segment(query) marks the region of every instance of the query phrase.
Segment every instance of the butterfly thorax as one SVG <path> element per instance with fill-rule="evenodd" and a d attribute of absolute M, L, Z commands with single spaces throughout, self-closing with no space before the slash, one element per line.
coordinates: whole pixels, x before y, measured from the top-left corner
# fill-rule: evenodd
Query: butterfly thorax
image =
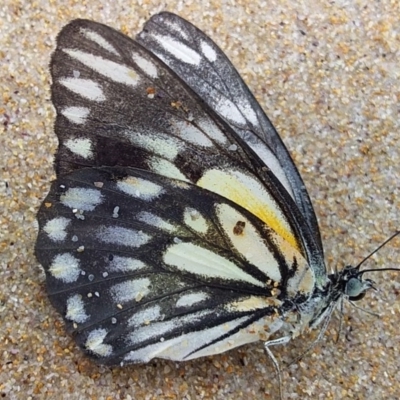
<path fill-rule="evenodd" d="M 362 280 L 362 276 L 357 267 L 347 266 L 342 270 L 329 275 L 325 285 L 321 287 L 316 286 L 312 295 L 307 302 L 298 305 L 302 321 L 300 325 L 303 326 L 307 323 L 310 328 L 316 328 L 324 321 L 329 318 L 332 313 L 341 299 L 346 298 L 352 301 L 357 301 L 363 298 L 368 290 L 374 287 L 374 283 L 371 279 Z"/>

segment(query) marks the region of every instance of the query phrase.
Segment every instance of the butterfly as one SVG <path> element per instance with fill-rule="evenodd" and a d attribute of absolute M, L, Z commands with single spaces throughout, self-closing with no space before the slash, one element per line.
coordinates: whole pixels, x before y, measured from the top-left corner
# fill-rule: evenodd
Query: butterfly
<path fill-rule="evenodd" d="M 51 62 L 52 100 L 57 113 L 55 129 L 59 142 L 54 164 L 57 176 L 38 213 L 39 231 L 34 253 L 46 272 L 48 296 L 80 348 L 89 356 L 102 364 L 117 365 L 148 362 L 155 357 L 182 361 L 215 354 L 249 343 L 261 340 L 275 365 L 277 362 L 268 347 L 287 342 L 306 330 L 318 327 L 324 333 L 334 309 L 345 299 L 356 302 L 375 286 L 373 281 L 364 277 L 359 265 L 328 274 L 325 266 L 322 242 L 316 216 L 302 179 L 279 135 L 230 61 L 211 39 L 189 22 L 171 13 L 164 12 L 151 17 L 135 40 L 107 26 L 89 20 L 74 20 L 61 30 Z"/>

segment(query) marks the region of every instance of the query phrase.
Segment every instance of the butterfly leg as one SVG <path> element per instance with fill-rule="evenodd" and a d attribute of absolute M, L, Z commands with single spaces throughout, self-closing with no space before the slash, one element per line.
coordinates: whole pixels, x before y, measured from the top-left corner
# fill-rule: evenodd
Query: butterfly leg
<path fill-rule="evenodd" d="M 285 336 L 280 338 L 268 341 L 264 343 L 265 349 L 274 366 L 278 378 L 279 388 L 279 395 L 280 399 L 284 399 L 283 398 L 282 379 L 279 365 L 275 357 L 269 347 L 277 345 L 282 345 L 286 344 L 291 340 L 291 336 Z"/>

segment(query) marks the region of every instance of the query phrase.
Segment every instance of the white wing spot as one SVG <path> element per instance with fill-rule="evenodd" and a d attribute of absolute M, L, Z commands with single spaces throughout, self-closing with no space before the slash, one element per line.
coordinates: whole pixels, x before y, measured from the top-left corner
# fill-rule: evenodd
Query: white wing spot
<path fill-rule="evenodd" d="M 72 254 L 66 253 L 62 254 L 55 256 L 49 268 L 49 272 L 53 277 L 62 281 L 66 283 L 71 283 L 77 281 L 81 272 L 79 259 L 75 258 Z"/>
<path fill-rule="evenodd" d="M 173 187 L 184 190 L 189 190 L 192 186 L 189 184 L 185 182 L 181 181 L 171 181 L 170 183 Z"/>
<path fill-rule="evenodd" d="M 143 200 L 150 201 L 160 196 L 164 192 L 163 188 L 159 185 L 144 179 L 128 176 L 122 180 L 117 183 L 117 188 L 123 192 L 129 195 Z"/>
<path fill-rule="evenodd" d="M 177 302 L 176 303 L 176 307 L 190 307 L 194 305 L 202 302 L 206 300 L 209 296 L 207 293 L 203 292 L 199 292 L 195 293 L 192 293 L 186 294 L 179 298 Z"/>
<path fill-rule="evenodd" d="M 117 284 L 111 287 L 110 292 L 114 302 L 119 304 L 122 303 L 126 303 L 132 301 L 138 301 L 149 293 L 150 293 L 150 279 L 146 278 L 142 278 L 140 279 L 132 280 Z"/>
<path fill-rule="evenodd" d="M 226 143 L 227 139 L 223 132 L 221 130 L 212 120 L 208 119 L 199 119 L 201 120 L 196 121 L 197 125 L 210 137 L 218 142 L 223 144 Z"/>
<path fill-rule="evenodd" d="M 146 268 L 146 264 L 145 264 L 141 261 L 140 260 L 128 257 L 114 256 L 112 260 L 113 261 L 110 261 L 107 269 L 110 271 L 121 272 L 126 272 L 137 271 Z"/>
<path fill-rule="evenodd" d="M 243 125 L 247 122 L 246 121 L 237 107 L 232 101 L 224 97 L 221 97 L 218 102 L 215 106 L 216 111 L 223 117 L 229 120 L 229 121 L 237 123 Z"/>
<path fill-rule="evenodd" d="M 213 48 L 207 43 L 203 41 L 200 44 L 203 55 L 204 53 L 205 58 L 211 62 L 215 62 L 217 58 L 217 54 Z"/>
<path fill-rule="evenodd" d="M 152 171 L 166 177 L 183 181 L 190 182 L 190 180 L 186 178 L 184 174 L 179 170 L 177 166 L 170 162 L 166 160 L 157 158 L 158 157 L 153 157 L 149 162 L 149 166 Z"/>
<path fill-rule="evenodd" d="M 63 78 L 59 80 L 59 83 L 73 92 L 83 97 L 93 101 L 101 102 L 107 99 L 105 96 L 102 89 L 98 83 L 92 80 L 68 77 L 69 78 Z"/>
<path fill-rule="evenodd" d="M 113 210 L 112 217 L 115 218 L 119 218 L 119 212 L 120 208 L 119 206 L 115 206 Z"/>
<path fill-rule="evenodd" d="M 166 333 L 172 330 L 176 327 L 176 321 L 172 320 L 172 321 L 161 322 L 157 322 L 137 328 L 129 335 L 128 339 L 130 344 L 138 344 L 144 341 L 149 338 L 154 338 Z"/>
<path fill-rule="evenodd" d="M 213 142 L 201 131 L 190 123 L 183 121 L 176 121 L 172 120 L 173 133 L 180 138 L 193 144 L 206 147 L 210 147 L 213 146 Z"/>
<path fill-rule="evenodd" d="M 136 248 L 137 248 L 147 243 L 151 238 L 150 236 L 141 231 L 114 226 L 101 226 L 95 235 L 97 239 L 105 243 Z"/>
<path fill-rule="evenodd" d="M 197 232 L 202 234 L 206 234 L 208 230 L 208 225 L 206 219 L 196 210 L 192 208 L 188 207 L 184 209 L 184 223 L 189 227 Z"/>
<path fill-rule="evenodd" d="M 264 283 L 256 279 L 241 269 L 231 261 L 221 256 L 214 252 L 191 243 L 179 243 L 168 247 L 163 256 L 164 262 L 169 265 L 177 268 L 182 271 L 187 272 L 207 278 L 217 278 L 226 280 L 230 280 L 249 283 L 260 287 L 264 287 Z"/>
<path fill-rule="evenodd" d="M 154 79 L 158 77 L 158 71 L 156 65 L 147 59 L 136 53 L 133 53 L 132 56 L 133 59 L 137 65 L 143 72 L 149 76 Z"/>
<path fill-rule="evenodd" d="M 177 23 L 169 21 L 164 21 L 162 20 L 163 23 L 170 28 L 176 32 L 183 38 L 187 40 L 190 38 L 188 36 L 181 27 Z"/>
<path fill-rule="evenodd" d="M 82 323 L 86 322 L 89 318 L 85 311 L 84 304 L 83 299 L 82 301 L 82 296 L 78 294 L 74 294 L 76 295 L 71 296 L 67 299 L 66 308 L 66 313 L 65 318 L 74 322 L 78 323 Z"/>
<path fill-rule="evenodd" d="M 175 328 L 197 321 L 214 312 L 211 310 L 205 310 L 202 311 L 179 317 L 166 321 L 155 322 L 151 324 L 143 326 L 134 330 L 128 337 L 129 342 L 133 344 L 137 344 L 144 341 L 150 337 L 153 338 L 159 337 L 164 334 L 170 332 Z"/>
<path fill-rule="evenodd" d="M 143 211 L 138 214 L 137 217 L 138 220 L 152 226 L 156 227 L 160 229 L 171 233 L 176 231 L 176 227 L 170 223 L 166 221 L 160 217 L 154 214 L 149 212 Z"/>
<path fill-rule="evenodd" d="M 248 121 L 250 121 L 253 125 L 258 126 L 259 126 L 259 122 L 256 114 L 250 103 L 247 101 L 242 99 L 239 103 L 238 101 L 238 107 Z"/>
<path fill-rule="evenodd" d="M 63 205 L 77 210 L 84 211 L 93 211 L 97 205 L 101 204 L 103 200 L 103 196 L 102 196 L 100 191 L 95 189 L 79 188 L 69 188 L 61 197 L 60 195 L 60 200 Z"/>
<path fill-rule="evenodd" d="M 59 242 L 65 240 L 65 239 L 67 235 L 66 229 L 69 224 L 71 221 L 68 219 L 64 217 L 57 217 L 48 221 L 43 228 L 43 229 L 47 234 L 50 239 L 55 242 Z"/>
<path fill-rule="evenodd" d="M 172 161 L 175 159 L 178 154 L 184 150 L 182 142 L 177 139 L 170 136 L 158 133 L 157 134 L 147 133 L 142 133 L 131 131 L 127 131 L 123 134 L 134 144 L 141 147 L 150 152 Z"/>
<path fill-rule="evenodd" d="M 72 138 L 67 140 L 64 144 L 71 152 L 85 159 L 91 159 L 93 158 L 93 154 L 92 141 L 88 138 Z"/>
<path fill-rule="evenodd" d="M 252 148 L 266 165 L 270 168 L 272 172 L 275 176 L 285 188 L 292 198 L 294 198 L 293 192 L 290 184 L 285 172 L 282 167 L 278 159 L 268 147 L 257 138 L 251 137 L 252 139 L 246 140 L 247 144 Z"/>
<path fill-rule="evenodd" d="M 106 329 L 95 329 L 89 333 L 88 337 L 85 343 L 85 347 L 90 351 L 95 354 L 101 357 L 106 357 L 111 355 L 113 350 L 112 346 L 108 344 L 103 344 L 104 340 L 108 333 Z"/>
<path fill-rule="evenodd" d="M 86 122 L 87 117 L 90 113 L 90 109 L 86 107 L 78 107 L 70 106 L 72 107 L 67 107 L 61 110 L 61 114 L 65 117 L 71 122 L 79 125 L 87 123 Z"/>
<path fill-rule="evenodd" d="M 163 36 L 154 34 L 153 36 L 156 41 L 159 42 L 164 49 L 179 60 L 185 63 L 199 66 L 201 61 L 201 56 L 195 51 L 181 42 L 178 41 L 168 36 Z"/>
<path fill-rule="evenodd" d="M 160 310 L 161 310 L 160 306 L 156 305 L 154 306 L 149 308 L 142 311 L 136 313 L 130 318 L 129 319 L 127 323 L 129 327 L 136 327 L 144 325 L 147 325 L 152 322 L 160 319 L 161 315 Z"/>
<path fill-rule="evenodd" d="M 102 57 L 98 56 L 78 50 L 70 49 L 63 49 L 63 51 L 73 58 L 79 61 L 88 67 L 102 75 L 116 82 L 128 85 L 134 87 L 138 85 L 140 78 L 136 71 L 124 65 L 106 59 Z"/>
<path fill-rule="evenodd" d="M 281 307 L 283 302 L 273 296 L 269 297 L 265 296 L 264 297 L 258 296 L 249 296 L 249 297 L 232 302 L 225 305 L 225 309 L 230 312 L 244 312 L 255 311 L 259 309 L 264 309 L 270 307 Z"/>
<path fill-rule="evenodd" d="M 80 31 L 85 37 L 94 42 L 100 46 L 104 49 L 114 54 L 115 55 L 120 56 L 120 55 L 114 47 L 102 36 L 96 32 L 87 29 L 81 28 Z"/>
<path fill-rule="evenodd" d="M 231 144 L 228 148 L 229 151 L 237 151 L 238 148 L 236 144 Z"/>

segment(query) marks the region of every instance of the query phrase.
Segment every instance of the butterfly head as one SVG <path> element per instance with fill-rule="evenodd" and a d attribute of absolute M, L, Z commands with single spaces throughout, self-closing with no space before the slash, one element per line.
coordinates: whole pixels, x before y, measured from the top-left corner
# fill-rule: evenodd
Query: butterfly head
<path fill-rule="evenodd" d="M 400 271 L 399 269 L 393 268 L 374 269 L 360 270 L 362 264 L 394 238 L 400 234 L 400 231 L 396 232 L 383 243 L 356 266 L 346 266 L 340 273 L 336 273 L 330 276 L 331 280 L 336 288 L 338 293 L 347 297 L 351 301 L 357 301 L 363 299 L 368 290 L 372 289 L 377 290 L 374 285 L 374 281 L 370 279 L 363 279 L 363 275 L 368 272 L 389 271 Z"/>
<path fill-rule="evenodd" d="M 377 290 L 374 286 L 374 281 L 370 279 L 363 279 L 363 273 L 366 271 L 359 271 L 359 267 L 346 266 L 340 274 L 338 278 L 338 284 L 340 288 L 340 292 L 344 295 L 347 296 L 350 301 L 356 301 L 360 300 L 364 298 L 368 290 L 372 289 Z"/>

